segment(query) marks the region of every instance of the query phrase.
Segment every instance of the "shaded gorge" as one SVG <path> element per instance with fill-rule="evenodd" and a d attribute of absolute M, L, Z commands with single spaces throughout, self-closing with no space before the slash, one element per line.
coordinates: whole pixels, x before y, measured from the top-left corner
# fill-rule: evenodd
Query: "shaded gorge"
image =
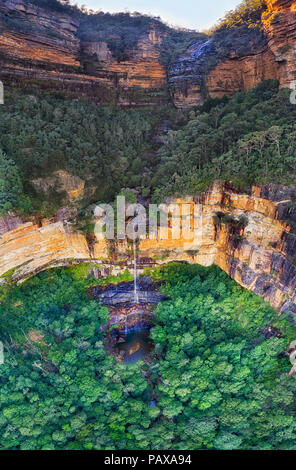
<path fill-rule="evenodd" d="M 102 330 L 105 334 L 106 344 L 106 349 L 109 354 L 115 356 L 118 361 L 129 363 L 134 363 L 140 360 L 147 360 L 154 347 L 153 341 L 150 337 L 150 330 L 154 325 L 154 314 L 153 309 L 155 305 L 161 301 L 167 298 L 156 290 L 160 287 L 160 283 L 153 283 L 148 276 L 139 280 L 131 282 L 123 282 L 116 285 L 109 285 L 105 287 L 98 286 L 93 289 L 93 296 L 109 308 L 109 318 L 106 324 L 102 326 Z"/>

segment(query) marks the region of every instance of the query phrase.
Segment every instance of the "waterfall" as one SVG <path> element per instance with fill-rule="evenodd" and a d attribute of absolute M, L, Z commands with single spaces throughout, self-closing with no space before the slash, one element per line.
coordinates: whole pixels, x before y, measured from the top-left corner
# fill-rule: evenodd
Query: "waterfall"
<path fill-rule="evenodd" d="M 125 322 L 124 331 L 124 335 L 127 335 L 128 332 L 126 322 L 127 324 L 127 316 L 125 316 Z"/>
<path fill-rule="evenodd" d="M 133 241 L 134 255 L 134 300 L 137 305 L 139 302 L 138 287 L 138 283 L 137 264 L 137 259 L 136 244 L 136 240 Z"/>

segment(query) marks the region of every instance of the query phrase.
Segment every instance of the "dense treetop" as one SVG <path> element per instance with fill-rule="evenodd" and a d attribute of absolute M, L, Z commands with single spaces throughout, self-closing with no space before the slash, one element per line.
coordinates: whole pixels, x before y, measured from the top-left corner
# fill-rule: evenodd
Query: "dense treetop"
<path fill-rule="evenodd" d="M 262 14 L 266 9 L 266 0 L 244 0 L 234 9 L 225 14 L 224 18 L 219 21 L 218 25 L 213 29 L 223 29 L 236 27 L 246 25 L 250 28 L 261 28 L 262 25 L 261 20 Z"/>
<path fill-rule="evenodd" d="M 217 268 L 203 268 L 195 266 L 173 265 L 153 272 L 153 279 L 165 281 L 163 290 L 171 299 L 160 304 L 156 310 L 156 325 L 151 332 L 156 346 L 153 356 L 146 365 L 142 362 L 132 365 L 118 363 L 106 353 L 100 326 L 106 322 L 107 310 L 89 297 L 85 289 L 86 281 L 71 268 L 45 272 L 26 282 L 23 286 L 2 290 L 0 339 L 5 342 L 5 363 L 0 368 L 0 448 L 5 449 L 270 449 L 295 449 L 295 411 L 293 394 L 295 379 L 287 375 L 292 365 L 285 355 L 292 333 L 284 318 L 278 319 L 277 314 L 259 298 L 239 287 Z M 150 407 L 151 400 L 156 400 L 156 407 Z"/>
<path fill-rule="evenodd" d="M 209 100 L 200 110 L 190 112 L 190 118 L 183 128 L 170 132 L 168 141 L 159 151 L 160 160 L 157 171 L 152 182 L 155 194 L 159 196 L 182 194 L 193 194 L 205 189 L 216 180 L 231 182 L 238 189 L 244 189 L 253 184 L 263 184 L 267 183 L 284 184 L 295 183 L 296 158 L 295 107 L 290 102 L 290 93 L 287 89 L 278 91 L 277 81 L 266 81 L 253 90 L 238 93 L 229 100 Z"/>
<path fill-rule="evenodd" d="M 111 107 L 101 108 L 93 104 L 77 100 L 65 99 L 62 95 L 37 93 L 33 96 L 17 91 L 7 93 L 5 105 L 0 107 L 0 143 L 2 167 L 9 165 L 8 179 L 1 187 L 1 211 L 13 207 L 29 212 L 41 211 L 47 196 L 36 192 L 32 185 L 32 179 L 50 176 L 56 169 L 63 169 L 84 179 L 93 190 L 90 196 L 81 203 L 85 206 L 92 202 L 111 201 L 122 188 L 136 188 L 159 199 L 169 196 L 200 193 L 216 180 L 230 182 L 238 189 L 245 189 L 254 184 L 288 184 L 295 183 L 296 151 L 295 106 L 291 105 L 288 90 L 279 90 L 277 81 L 266 81 L 251 91 L 237 93 L 233 98 L 220 100 L 210 99 L 202 107 L 183 114 L 170 108 L 154 110 L 121 110 Z M 165 119 L 171 129 L 161 142 L 155 138 Z M 53 193 L 51 211 L 56 210 L 62 203 L 58 195 Z M 8 184 L 9 178 L 14 178 L 13 188 Z"/>

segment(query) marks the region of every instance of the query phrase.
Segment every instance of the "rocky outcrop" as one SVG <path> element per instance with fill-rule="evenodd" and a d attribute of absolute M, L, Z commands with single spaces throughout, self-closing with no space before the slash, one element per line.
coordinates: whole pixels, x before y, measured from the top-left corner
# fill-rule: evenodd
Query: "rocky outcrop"
<path fill-rule="evenodd" d="M 115 41 L 120 50 L 123 32 L 104 34 L 97 30 L 94 37 L 89 38 L 82 14 L 70 14 L 39 7 L 24 0 L 2 0 L 0 7 L 0 78 L 4 83 L 25 87 L 54 88 L 78 96 L 84 96 L 101 104 L 116 103 L 121 106 L 160 105 L 169 102 L 168 88 L 174 105 L 179 108 L 188 108 L 200 105 L 209 97 L 219 98 L 252 88 L 265 79 L 279 79 L 281 87 L 289 87 L 296 78 L 295 58 L 296 40 L 296 1 L 266 0 L 267 7 L 262 17 L 263 30 L 242 27 L 216 32 L 208 41 L 197 34 L 190 47 L 166 68 L 160 55 L 165 51 L 164 40 L 171 30 L 152 21 L 146 32 L 134 30 L 134 42 L 119 60 L 109 42 Z"/>
<path fill-rule="evenodd" d="M 16 216 L 12 213 L 11 213 L 5 217 L 1 217 L 0 220 L 0 235 L 15 229 L 24 223 L 24 222 L 21 217 Z"/>
<path fill-rule="evenodd" d="M 65 194 L 65 203 L 70 202 L 76 202 L 80 200 L 84 197 L 86 192 L 85 183 L 80 177 L 71 175 L 71 174 L 63 170 L 57 170 L 51 177 L 43 178 L 39 178 L 31 181 L 36 190 L 41 191 L 46 194 L 53 188 L 57 193 Z M 92 192 L 95 188 L 87 188 L 88 192 Z"/>
<path fill-rule="evenodd" d="M 168 69 L 168 75 L 171 94 L 175 105 L 179 108 L 189 108 L 203 103 L 205 96 L 205 78 L 208 68 L 208 63 L 209 57 L 213 57 L 215 60 L 216 50 L 212 40 L 208 41 L 198 41 L 192 44 L 188 50 L 172 64 L 171 63 Z"/>
<path fill-rule="evenodd" d="M 265 50 L 260 53 L 244 57 L 234 57 L 223 62 L 222 62 L 209 72 L 206 78 L 206 88 L 210 97 L 215 98 L 223 98 L 223 96 L 232 96 L 235 92 L 248 90 L 255 87 L 262 81 L 270 79 L 278 79 L 279 75 L 278 66 L 271 51 L 269 50 Z"/>
<path fill-rule="evenodd" d="M 200 209 L 200 221 L 191 240 L 143 240 L 140 245 L 143 256 L 161 256 L 161 252 L 166 254 L 165 261 L 185 261 L 206 266 L 216 264 L 241 285 L 246 288 L 265 298 L 271 305 L 282 312 L 288 310 L 296 313 L 296 264 L 296 232 L 291 223 L 291 217 L 296 215 L 295 208 L 287 195 L 295 195 L 295 188 L 288 188 L 277 201 L 269 200 L 260 196 L 266 194 L 267 188 L 253 188 L 253 194 L 239 194 L 223 190 L 220 186 L 216 186 L 202 198 Z M 276 193 L 280 195 L 279 187 Z"/>
<path fill-rule="evenodd" d="M 52 223 L 45 221 L 41 225 L 37 225 L 30 222 L 22 225 L 17 228 L 2 235 L 0 239 L 0 271 L 4 278 L 16 280 L 25 278 L 34 274 L 53 265 L 68 264 L 75 260 L 88 260 L 90 257 L 90 251 L 85 236 L 68 228 L 67 224 L 62 222 Z"/>
<path fill-rule="evenodd" d="M 256 32 L 254 37 L 249 43 L 248 32 L 242 31 L 242 40 L 240 36 L 230 44 L 224 47 L 223 53 L 221 50 L 222 34 L 207 41 L 194 43 L 183 56 L 170 66 L 168 71 L 170 88 L 174 103 L 178 108 L 189 108 L 195 106 L 202 105 L 207 98 L 221 98 L 225 96 L 230 96 L 239 91 L 245 91 L 254 87 L 264 80 L 279 78 L 278 65 L 272 52 L 268 49 L 266 41 L 262 33 Z M 241 43 L 248 44 L 240 51 Z"/>
<path fill-rule="evenodd" d="M 296 312 L 295 307 L 295 293 L 296 269 L 295 265 L 296 255 L 295 246 L 296 236 L 287 218 L 280 220 L 279 213 L 279 207 L 288 206 L 292 203 L 287 200 L 272 201 L 253 195 L 258 193 L 258 188 L 254 188 L 252 196 L 231 194 L 227 195 L 227 203 L 231 207 L 230 214 L 234 221 L 228 220 L 219 223 L 215 222 L 217 229 L 216 234 L 217 248 L 216 264 L 224 270 L 242 286 L 252 290 L 269 301 L 271 305 L 283 312 L 289 309 Z M 239 217 L 246 217 L 244 225 L 235 223 Z"/>
<path fill-rule="evenodd" d="M 256 86 L 265 79 L 278 79 L 278 65 L 272 52 L 268 47 L 268 41 L 262 31 L 241 26 L 241 27 L 219 30 L 213 34 L 209 40 L 192 44 L 185 54 L 171 65 L 168 72 L 170 88 L 175 105 L 181 108 L 187 108 L 203 104 L 208 97 L 219 98 L 226 96 L 231 96 L 238 91 L 245 91 Z"/>
<path fill-rule="evenodd" d="M 241 285 L 261 296 L 280 312 L 289 311 L 296 313 L 296 210 L 293 199 L 296 195 L 296 187 L 285 188 L 277 186 L 255 187 L 251 194 L 238 194 L 224 188 L 217 184 L 201 198 L 188 198 L 176 201 L 180 208 L 185 203 L 187 217 L 191 217 L 192 233 L 185 237 L 183 232 L 179 238 L 174 238 L 170 228 L 168 236 L 163 239 L 160 228 L 156 239 L 142 239 L 139 244 L 139 269 L 173 261 L 181 261 L 209 266 L 215 263 Z M 82 233 L 76 231 L 65 221 L 43 221 L 39 226 L 30 222 L 22 225 L 1 235 L 0 240 L 0 274 L 3 280 L 20 280 L 49 267 L 85 262 L 95 263 L 98 269 L 104 274 L 117 273 L 127 268 L 132 270 L 131 247 L 127 241 L 111 242 L 101 238 L 87 237 Z"/>
<path fill-rule="evenodd" d="M 279 68 L 279 74 L 280 82 L 282 87 L 290 87 L 291 83 L 296 79 L 296 69 L 295 65 L 296 55 L 296 2 L 293 0 L 267 0 L 267 10 L 263 15 L 263 21 L 264 27 L 268 41 L 268 45 L 274 56 Z"/>
<path fill-rule="evenodd" d="M 166 101 L 166 70 L 159 60 L 160 53 L 158 47 L 161 41 L 160 33 L 153 26 L 148 32 L 135 40 L 135 47 L 128 52 L 129 60 L 119 62 L 113 55 L 106 42 L 107 38 L 97 41 L 90 42 L 81 40 L 78 31 L 80 20 L 67 14 L 41 8 L 22 0 L 3 0 L 0 5 L 0 78 L 4 83 L 26 87 L 38 86 L 45 88 L 53 88 L 81 96 L 86 96 L 101 104 L 118 102 L 121 106 L 156 104 L 161 104 Z"/>
<path fill-rule="evenodd" d="M 254 87 L 264 80 L 269 79 L 275 79 L 279 81 L 281 87 L 291 87 L 292 82 L 296 79 L 296 69 L 295 65 L 296 53 L 296 2 L 292 0 L 266 0 L 267 8 L 262 17 L 262 31 L 242 28 L 215 33 L 209 41 L 193 44 L 183 56 L 169 67 L 169 82 L 174 103 L 177 107 L 186 108 L 203 104 L 207 97 L 220 98 L 233 95 L 236 91 L 245 91 Z"/>
<path fill-rule="evenodd" d="M 0 3 L 1 56 L 14 61 L 18 59 L 30 62 L 41 62 L 73 66 L 79 66 L 77 58 L 81 44 L 76 36 L 78 26 L 78 22 L 69 15 L 62 14 L 58 12 L 51 14 L 47 11 L 31 4 L 23 0 L 5 0 Z"/>
<path fill-rule="evenodd" d="M 112 86 L 119 90 L 118 102 L 121 106 L 126 105 L 151 104 L 152 95 L 158 94 L 159 100 L 158 105 L 165 99 L 160 97 L 161 93 L 165 93 L 167 80 L 165 67 L 159 62 L 160 54 L 158 47 L 162 41 L 161 33 L 152 25 L 150 31 L 136 42 L 134 49 L 127 51 L 128 60 L 119 61 L 113 56 L 106 42 L 103 41 L 90 43 L 82 41 L 81 45 L 83 54 L 82 59 L 90 73 L 105 79 L 107 84 Z"/>

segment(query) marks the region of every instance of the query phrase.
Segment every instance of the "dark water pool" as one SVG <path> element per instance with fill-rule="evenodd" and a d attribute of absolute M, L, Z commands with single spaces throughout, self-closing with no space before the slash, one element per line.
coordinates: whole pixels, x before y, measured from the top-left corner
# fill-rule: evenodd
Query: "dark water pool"
<path fill-rule="evenodd" d="M 125 363 L 129 364 L 133 364 L 141 360 L 145 360 L 154 349 L 154 345 L 152 340 L 150 337 L 150 332 L 151 331 L 147 330 L 132 332 L 125 336 L 125 343 L 117 343 L 114 347 L 115 351 L 115 355 L 119 358 Z"/>

